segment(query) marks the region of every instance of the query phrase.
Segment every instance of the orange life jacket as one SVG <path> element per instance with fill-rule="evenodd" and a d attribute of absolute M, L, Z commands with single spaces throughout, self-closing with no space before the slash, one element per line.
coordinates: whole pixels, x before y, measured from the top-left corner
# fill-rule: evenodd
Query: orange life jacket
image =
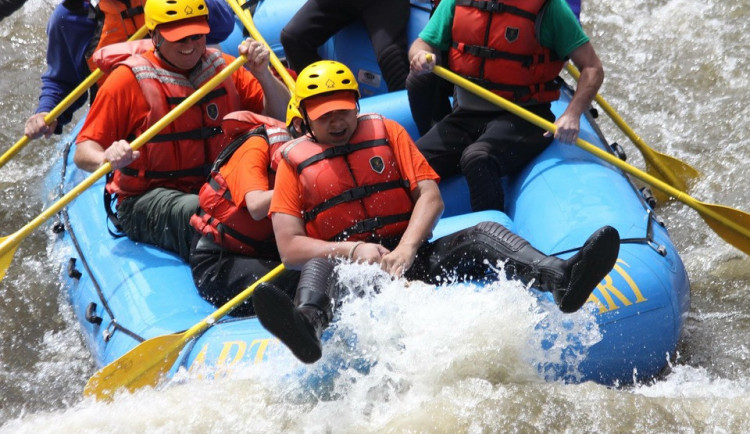
<path fill-rule="evenodd" d="M 105 187 L 110 194 L 117 194 L 120 201 L 126 197 L 139 195 L 160 186 L 185 192 L 197 192 L 205 180 L 213 162 L 225 144 L 220 127 L 222 118 L 227 114 L 239 109 L 240 103 L 237 91 L 230 77 L 164 129 L 148 143 L 140 148 L 141 156 L 126 167 L 116 170 Z M 141 126 L 126 140 L 131 140 L 140 135 L 206 82 L 227 66 L 219 50 L 207 49 L 197 65 L 188 76 L 162 68 L 149 58 L 153 53 L 131 56 L 119 63 L 130 68 L 139 84 L 150 109 L 149 113 Z"/>
<path fill-rule="evenodd" d="M 253 138 L 261 138 L 268 144 L 269 160 L 274 151 L 291 138 L 282 122 L 247 111 L 239 111 L 231 114 L 224 118 L 222 125 L 229 143 L 222 151 L 214 163 L 208 180 L 201 188 L 199 195 L 200 210 L 190 218 L 191 225 L 200 233 L 219 245 L 233 252 L 255 257 L 277 258 L 278 254 L 273 236 L 271 220 L 267 217 L 258 221 L 251 216 L 246 206 L 237 206 L 232 197 L 232 193 L 220 171 L 221 167 L 225 165 L 236 151 Z M 269 188 L 273 188 L 273 178 L 269 167 Z"/>
<path fill-rule="evenodd" d="M 146 0 L 100 0 L 98 4 L 94 9 L 95 16 L 98 22 L 98 26 L 87 50 L 87 61 L 91 71 L 97 68 L 91 57 L 91 53 L 94 53 L 98 49 L 111 44 L 125 41 L 130 38 L 133 34 L 145 24 L 144 12 L 144 7 Z"/>
<path fill-rule="evenodd" d="M 449 53 L 449 67 L 455 72 L 505 98 L 518 103 L 550 102 L 559 98 L 559 85 L 556 80 L 564 64 L 564 59 L 560 59 L 549 49 L 540 44 L 536 31 L 536 23 L 542 19 L 540 14 L 547 0 L 457 0 L 452 30 L 453 43 Z"/>
<path fill-rule="evenodd" d="M 281 152 L 284 158 L 296 172 L 303 187 L 303 209 L 307 236 L 324 240 L 363 240 L 376 241 L 401 236 L 406 229 L 413 207 L 408 181 L 402 176 L 387 136 L 383 118 L 377 114 L 359 116 L 357 129 L 347 145 L 335 146 L 314 142 L 307 136 L 294 140 L 282 148 Z"/>

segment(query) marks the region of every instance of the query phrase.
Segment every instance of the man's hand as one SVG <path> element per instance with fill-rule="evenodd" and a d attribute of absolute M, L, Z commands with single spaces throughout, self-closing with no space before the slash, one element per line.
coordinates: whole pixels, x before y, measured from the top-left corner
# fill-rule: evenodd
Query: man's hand
<path fill-rule="evenodd" d="M 383 256 L 380 263 L 381 265 L 381 269 L 387 272 L 392 276 L 397 277 L 402 277 L 407 270 L 412 266 L 415 259 L 416 253 L 415 251 L 410 251 L 402 246 L 399 246 L 391 252 Z"/>
<path fill-rule="evenodd" d="M 140 156 L 140 151 L 134 151 L 126 140 L 118 140 L 105 150 L 104 151 L 104 160 L 110 162 L 113 169 L 119 169 L 128 165 Z"/>
<path fill-rule="evenodd" d="M 251 38 L 248 38 L 241 43 L 238 49 L 240 55 L 245 55 L 248 59 L 246 64 L 249 70 L 256 76 L 266 73 L 270 73 L 269 69 L 270 53 L 265 45 Z"/>
<path fill-rule="evenodd" d="M 411 59 L 410 64 L 410 70 L 416 74 L 422 74 L 432 72 L 435 65 L 435 55 L 429 51 L 424 50 L 420 50 L 415 53 Z"/>
<path fill-rule="evenodd" d="M 555 121 L 556 130 L 554 136 L 554 138 L 563 143 L 570 144 L 574 144 L 578 137 L 580 130 L 579 116 L 572 115 L 566 112 Z M 548 137 L 553 134 L 547 131 L 544 136 Z"/>
<path fill-rule="evenodd" d="M 45 123 L 44 119 L 48 112 L 42 112 L 33 115 L 25 122 L 25 135 L 32 139 L 40 138 L 43 134 L 45 138 L 49 138 L 55 131 L 57 124 L 57 120 L 54 120 L 49 126 Z"/>

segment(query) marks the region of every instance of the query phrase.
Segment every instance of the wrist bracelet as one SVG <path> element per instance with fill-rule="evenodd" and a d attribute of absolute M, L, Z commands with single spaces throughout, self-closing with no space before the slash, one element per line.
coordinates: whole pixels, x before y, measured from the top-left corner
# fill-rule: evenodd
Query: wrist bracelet
<path fill-rule="evenodd" d="M 353 259 L 353 256 L 356 249 L 359 245 L 364 244 L 364 242 L 362 241 L 356 241 L 349 251 L 347 259 L 350 261 Z"/>

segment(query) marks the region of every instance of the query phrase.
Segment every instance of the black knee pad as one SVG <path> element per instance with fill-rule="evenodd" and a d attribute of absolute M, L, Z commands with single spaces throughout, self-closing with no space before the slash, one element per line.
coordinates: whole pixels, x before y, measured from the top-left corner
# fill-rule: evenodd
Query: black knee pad
<path fill-rule="evenodd" d="M 404 48 L 393 45 L 389 45 L 378 53 L 377 61 L 387 85 L 389 92 L 405 89 L 407 77 L 409 72 L 409 64 L 407 54 Z"/>
<path fill-rule="evenodd" d="M 462 172 L 466 178 L 469 187 L 471 207 L 473 211 L 494 210 L 504 211 L 504 193 L 501 178 L 502 175 L 499 168 L 493 159 L 485 154 L 479 152 L 473 153 L 465 152 L 460 161 Z"/>
<path fill-rule="evenodd" d="M 283 28 L 280 33 L 280 41 L 286 52 L 287 47 L 297 44 L 298 39 L 296 35 L 292 35 L 286 28 Z"/>

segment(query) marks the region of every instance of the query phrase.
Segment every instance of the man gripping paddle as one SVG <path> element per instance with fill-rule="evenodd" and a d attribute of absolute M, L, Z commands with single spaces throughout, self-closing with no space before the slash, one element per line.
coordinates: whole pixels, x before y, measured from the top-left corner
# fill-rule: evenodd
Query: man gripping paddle
<path fill-rule="evenodd" d="M 106 193 L 117 198 L 117 212 L 112 219 L 130 239 L 160 246 L 187 259 L 193 231 L 188 221 L 198 206 L 197 192 L 224 142 L 220 135 L 220 122 L 227 113 L 242 109 L 264 114 L 279 119 L 284 119 L 289 94 L 286 88 L 268 69 L 269 50 L 257 41 L 247 40 L 239 48 L 239 53 L 247 57 L 249 70 L 241 69 L 235 72 L 216 89 L 138 151 L 131 150 L 128 140 L 138 136 L 177 104 L 230 63 L 234 58 L 206 47 L 205 35 L 209 32 L 208 13 L 204 0 L 149 0 L 144 10 L 153 48 L 144 53 L 123 58 L 128 49 L 127 43 L 105 47 L 101 62 L 113 62 L 116 67 L 101 88 L 78 138 L 74 160 L 83 170 L 94 171 L 107 160 L 115 169 L 106 186 Z"/>

